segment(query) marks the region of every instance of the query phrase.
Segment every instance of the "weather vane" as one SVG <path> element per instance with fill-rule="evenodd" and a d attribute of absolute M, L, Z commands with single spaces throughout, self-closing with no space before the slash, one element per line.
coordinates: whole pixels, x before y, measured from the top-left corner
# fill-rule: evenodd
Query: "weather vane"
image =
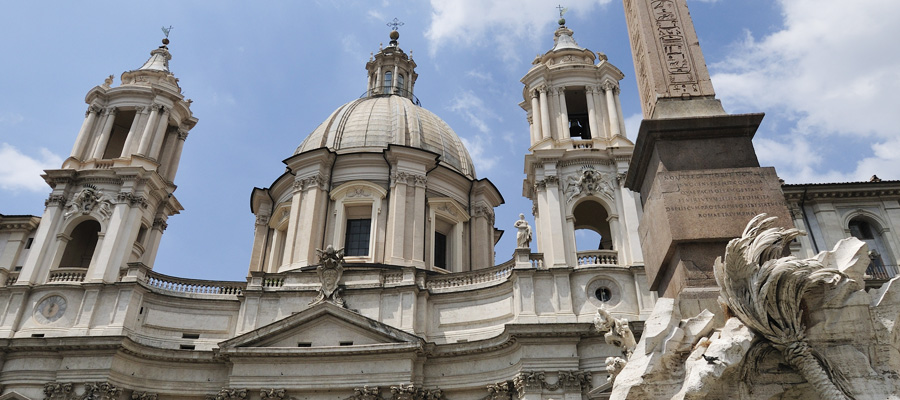
<path fill-rule="evenodd" d="M 563 7 L 560 5 L 558 5 L 557 9 L 559 9 L 559 14 L 560 18 L 563 18 L 564 14 L 566 13 L 568 9 L 567 7 Z"/>
<path fill-rule="evenodd" d="M 164 33 L 166 38 L 168 38 L 170 32 L 173 28 L 174 27 L 170 25 L 168 28 L 164 27 L 161 28 Z"/>
<path fill-rule="evenodd" d="M 387 26 L 392 28 L 392 30 L 397 30 L 398 28 L 399 27 L 404 25 L 404 23 L 399 21 L 399 19 L 398 18 L 394 18 L 391 22 L 387 23 Z"/>

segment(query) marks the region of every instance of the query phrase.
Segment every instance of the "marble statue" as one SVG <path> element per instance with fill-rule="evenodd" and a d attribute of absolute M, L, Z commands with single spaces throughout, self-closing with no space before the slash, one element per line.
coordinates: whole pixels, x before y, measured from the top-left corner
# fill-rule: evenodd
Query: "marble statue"
<path fill-rule="evenodd" d="M 516 238 L 517 240 L 517 248 L 530 248 L 530 243 L 532 239 L 532 232 L 531 228 L 528 223 L 525 219 L 523 214 L 519 213 L 519 220 L 515 221 L 514 227 L 518 229 Z"/>

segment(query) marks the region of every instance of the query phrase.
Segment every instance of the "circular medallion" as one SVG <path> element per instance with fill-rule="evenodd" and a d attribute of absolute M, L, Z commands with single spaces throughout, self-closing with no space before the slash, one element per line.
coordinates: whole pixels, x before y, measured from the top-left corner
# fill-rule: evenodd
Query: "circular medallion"
<path fill-rule="evenodd" d="M 61 318 L 66 311 L 67 303 L 64 297 L 57 295 L 52 295 L 41 300 L 38 304 L 35 311 L 34 316 L 37 321 L 44 324 L 53 322 Z"/>

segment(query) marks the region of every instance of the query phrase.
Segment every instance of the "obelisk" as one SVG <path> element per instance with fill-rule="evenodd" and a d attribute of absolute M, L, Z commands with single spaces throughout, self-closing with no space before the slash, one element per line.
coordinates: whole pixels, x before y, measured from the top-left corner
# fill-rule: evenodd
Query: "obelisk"
<path fill-rule="evenodd" d="M 792 224 L 774 167 L 760 168 L 751 140 L 763 118 L 763 114 L 730 115 L 725 112 L 715 94 L 685 0 L 623 0 L 644 119 L 641 124 L 625 184 L 630 189 L 640 193 L 644 210 L 639 227 L 646 272 L 652 288 L 664 297 L 679 298 L 683 311 L 693 313 L 714 306 L 718 290 L 711 270 L 715 258 L 723 254 L 725 243 L 740 235 L 747 222 L 755 215 L 764 212 L 777 217 L 786 227 Z"/>

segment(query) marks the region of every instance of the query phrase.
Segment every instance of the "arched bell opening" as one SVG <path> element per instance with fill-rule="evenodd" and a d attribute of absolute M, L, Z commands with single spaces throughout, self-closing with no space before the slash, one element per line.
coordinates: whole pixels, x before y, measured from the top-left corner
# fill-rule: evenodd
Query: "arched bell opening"
<path fill-rule="evenodd" d="M 69 240 L 65 244 L 65 248 L 59 263 L 58 268 L 80 268 L 87 269 L 92 261 L 98 240 L 101 227 L 100 223 L 95 220 L 89 219 L 80 223 L 73 229 Z"/>
<path fill-rule="evenodd" d="M 617 265 L 617 251 L 614 247 L 615 241 L 610 224 L 609 212 L 603 204 L 593 199 L 585 199 L 576 205 L 573 210 L 576 249 L 578 265 Z"/>

